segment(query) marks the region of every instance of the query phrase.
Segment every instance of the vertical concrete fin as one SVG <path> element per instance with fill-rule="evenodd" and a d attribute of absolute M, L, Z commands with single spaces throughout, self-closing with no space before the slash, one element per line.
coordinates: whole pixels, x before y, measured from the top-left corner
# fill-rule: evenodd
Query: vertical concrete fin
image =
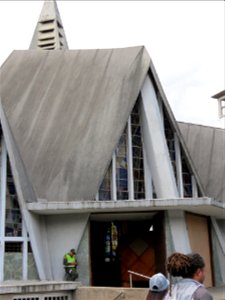
<path fill-rule="evenodd" d="M 169 222 L 168 226 L 169 225 L 172 237 L 173 243 L 174 251 L 179 252 L 186 253 L 190 253 L 191 251 L 190 241 L 189 239 L 188 232 L 186 224 L 185 215 L 184 211 L 179 211 L 174 209 L 167 212 Z"/>
<path fill-rule="evenodd" d="M 56 2 L 55 0 L 45 0 L 38 22 L 35 30 L 33 36 L 29 49 L 52 50 L 68 49 L 68 46 L 63 26 Z"/>
<path fill-rule="evenodd" d="M 164 132 L 161 113 L 153 85 L 149 77 L 147 75 L 141 92 L 142 94 L 142 114 L 144 121 L 145 126 L 143 126 L 143 135 L 145 143 L 145 148 L 147 161 L 150 167 L 156 192 L 158 198 L 178 198 L 178 192 L 171 162 Z"/>
<path fill-rule="evenodd" d="M 141 91 L 142 95 L 142 115 L 144 120 L 143 133 L 145 143 L 145 147 L 147 163 L 149 164 L 156 192 L 158 198 L 178 198 L 178 190 L 176 184 L 175 176 L 173 170 L 165 137 L 162 118 L 154 87 L 149 77 L 147 76 Z M 175 250 L 176 251 L 180 251 L 185 253 L 190 252 L 190 246 L 184 212 L 174 210 L 168 212 L 169 225 Z"/>
<path fill-rule="evenodd" d="M 54 253 L 54 257 L 50 255 L 49 259 L 53 276 L 53 280 L 63 280 L 65 272 L 63 266 L 63 255 L 67 252 L 72 248 L 75 248 L 77 252 L 83 235 L 89 219 L 89 214 L 79 214 L 75 215 L 71 213 L 66 215 L 50 215 L 45 217 L 45 221 L 48 238 L 48 245 L 49 253 Z M 84 255 L 84 250 L 82 250 L 83 253 L 78 253 L 78 263 L 83 255 Z M 63 242 L 61 241 L 63 236 Z"/>
<path fill-rule="evenodd" d="M 20 210 L 26 226 L 27 231 L 29 234 L 30 239 L 35 260 L 38 273 L 41 280 L 52 280 L 53 278 L 51 272 L 49 260 L 49 252 L 47 246 L 48 245 L 44 219 L 42 217 L 36 216 L 29 212 L 27 208 L 27 202 L 35 202 L 36 200 L 32 185 L 29 181 L 18 149 L 12 134 L 0 101 L 0 121 L 2 126 L 2 130 L 9 158 L 17 193 Z"/>

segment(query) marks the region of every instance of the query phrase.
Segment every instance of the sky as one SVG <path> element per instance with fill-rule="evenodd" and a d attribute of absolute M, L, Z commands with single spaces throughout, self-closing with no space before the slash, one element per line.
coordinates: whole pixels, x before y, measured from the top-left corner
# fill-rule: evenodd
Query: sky
<path fill-rule="evenodd" d="M 149 53 L 155 67 L 164 91 L 177 121 L 187 122 L 209 126 L 225 128 L 225 119 L 219 119 L 217 101 L 212 96 L 225 89 L 225 1 L 219 1 L 75 1 L 57 0 L 58 7 L 67 39 L 69 49 L 88 49 L 117 48 L 144 45 Z M 43 0 L 9 1 L 0 0 L 0 64 L 1 66 L 13 50 L 28 49 L 43 6 Z"/>

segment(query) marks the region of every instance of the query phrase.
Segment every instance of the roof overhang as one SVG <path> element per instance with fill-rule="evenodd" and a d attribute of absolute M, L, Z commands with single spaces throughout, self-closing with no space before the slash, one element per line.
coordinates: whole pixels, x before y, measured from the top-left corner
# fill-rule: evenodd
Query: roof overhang
<path fill-rule="evenodd" d="M 198 214 L 208 216 L 219 218 L 225 218 L 225 204 L 214 200 L 215 199 L 203 197 L 205 198 L 187 198 L 165 199 L 136 200 L 128 200 L 106 201 L 83 201 L 61 202 L 47 202 L 47 200 L 40 199 L 40 201 L 35 203 L 28 203 L 27 207 L 29 211 L 35 214 L 44 215 L 66 214 L 79 213 L 116 213 L 149 212 L 153 211 L 174 210 L 181 210 Z"/>
<path fill-rule="evenodd" d="M 225 97 L 225 90 L 224 90 L 210 97 L 216 99 L 220 99 Z"/>

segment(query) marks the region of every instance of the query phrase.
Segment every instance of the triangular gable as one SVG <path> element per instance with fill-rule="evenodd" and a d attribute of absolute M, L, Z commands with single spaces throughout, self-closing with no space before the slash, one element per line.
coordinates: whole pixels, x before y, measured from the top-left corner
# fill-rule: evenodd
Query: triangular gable
<path fill-rule="evenodd" d="M 70 51 L 14 51 L 1 70 L 1 87 L 2 107 L 25 168 L 26 172 L 37 198 L 53 201 L 93 200 L 95 196 L 116 145 L 136 100 L 149 67 L 150 59 L 144 47 L 134 47 L 121 49 Z"/>
<path fill-rule="evenodd" d="M 139 157 L 135 157 L 133 152 L 135 144 L 136 136 L 132 129 L 132 123 L 127 122 L 127 125 L 123 133 L 123 140 L 129 140 L 128 132 L 130 129 L 130 144 L 125 152 L 123 159 L 127 165 L 122 166 L 119 161 L 124 150 L 121 146 L 119 141 L 112 160 L 100 187 L 97 199 L 102 200 L 115 200 L 140 199 L 140 194 L 143 199 L 159 198 L 166 195 L 171 187 L 176 184 L 175 190 L 168 193 L 174 197 L 182 197 L 194 198 L 204 194 L 202 187 L 185 144 L 183 140 L 176 122 L 165 95 L 164 94 L 157 75 L 151 62 L 149 71 L 147 76 L 152 83 L 152 92 L 148 91 L 148 106 L 154 107 L 154 103 L 153 98 L 155 93 L 157 100 L 157 104 L 161 117 L 157 118 L 151 114 L 151 108 L 147 113 L 150 119 L 154 118 L 154 123 L 162 123 L 162 128 L 160 125 L 150 129 L 147 135 L 142 136 L 143 127 L 140 131 L 141 135 L 140 138 L 145 141 L 139 145 Z M 166 183 L 164 173 L 166 169 L 167 164 L 172 171 L 168 173 L 166 178 L 171 177 L 171 183 L 167 182 L 166 193 L 162 192 Z M 142 92 L 141 90 L 139 99 L 136 103 L 136 112 L 139 106 L 139 118 L 143 117 L 140 112 L 142 97 Z M 143 162 L 143 155 L 141 149 L 142 147 L 147 155 L 144 160 L 145 168 L 136 167 L 139 161 Z M 158 150 L 164 157 L 168 156 L 164 163 L 156 166 L 155 162 L 161 159 L 157 152 Z M 159 149 L 158 144 L 160 140 L 160 135 L 164 139 L 166 147 Z M 145 171 L 145 188 L 141 177 L 137 178 L 138 173 L 143 172 Z M 120 172 L 123 172 L 126 178 L 122 178 L 124 181 L 124 188 L 120 182 Z M 153 150 L 145 147 L 152 138 L 154 138 L 150 143 L 155 145 Z M 158 130 L 158 134 L 152 135 L 154 130 Z M 148 121 L 142 120 L 142 125 Z M 148 155 L 152 150 L 154 155 Z M 158 186 L 155 190 L 155 184 Z M 157 196 L 157 189 L 159 194 Z"/>
<path fill-rule="evenodd" d="M 191 156 L 194 162 L 208 197 L 211 197 L 221 202 L 225 202 L 225 150 L 225 130 L 221 128 L 217 128 L 208 126 L 204 126 L 195 124 L 179 122 L 178 124 L 189 150 Z"/>
<path fill-rule="evenodd" d="M 183 155 L 183 159 L 185 166 L 186 167 L 187 167 L 189 172 L 194 176 L 199 189 L 200 194 L 205 195 L 205 192 L 202 183 L 195 166 L 193 161 L 191 157 L 184 139 L 180 131 L 180 129 L 176 120 L 173 113 L 166 96 L 164 92 L 152 61 L 151 61 L 150 65 L 149 74 L 153 82 L 155 89 L 155 91 L 159 98 L 160 99 L 162 100 L 164 113 L 164 118 L 167 117 L 172 131 L 177 135 L 179 143 L 180 143 L 181 151 Z"/>

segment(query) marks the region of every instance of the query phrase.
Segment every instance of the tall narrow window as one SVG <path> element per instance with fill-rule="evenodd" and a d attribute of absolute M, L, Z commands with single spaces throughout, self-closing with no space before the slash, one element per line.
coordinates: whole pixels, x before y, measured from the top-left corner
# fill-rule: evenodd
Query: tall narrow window
<path fill-rule="evenodd" d="M 172 165 L 175 178 L 177 179 L 176 168 L 176 161 L 175 148 L 175 144 L 174 131 L 171 126 L 166 113 L 164 111 L 164 127 L 165 135 L 169 152 Z"/>
<path fill-rule="evenodd" d="M 15 237 L 22 236 L 22 219 L 19 206 L 18 203 L 17 195 L 10 166 L 9 161 L 9 159 L 7 159 L 7 180 L 6 201 L 6 212 L 5 223 L 6 221 L 5 228 L 5 236 L 13 236 Z"/>
<path fill-rule="evenodd" d="M 112 171 L 112 163 L 110 163 L 110 165 L 106 173 L 101 185 L 99 189 L 99 200 L 108 200 L 112 199 L 111 194 L 111 187 Z"/>
<path fill-rule="evenodd" d="M 184 193 L 184 197 L 192 197 L 193 193 L 192 192 L 192 175 L 189 169 L 189 166 L 187 165 L 186 158 L 183 151 L 181 150 L 182 168 L 183 185 Z"/>
<path fill-rule="evenodd" d="M 175 141 L 175 130 L 172 126 L 169 120 L 169 117 L 164 107 L 163 111 L 164 117 L 164 125 L 165 135 L 169 152 L 171 161 L 173 168 L 174 174 L 177 181 L 179 180 L 179 177 L 181 177 L 182 187 L 183 193 L 182 193 L 184 197 L 193 197 L 192 174 L 191 168 L 188 163 L 188 160 L 183 149 L 181 145 L 180 145 L 179 149 L 181 156 L 181 165 L 180 172 L 176 165 L 178 163 L 176 160 L 176 156 L 178 156 L 178 153 L 176 152 Z M 198 186 L 197 189 L 199 189 Z"/>
<path fill-rule="evenodd" d="M 118 146 L 116 150 L 116 179 L 117 195 L 117 199 L 120 200 L 126 200 L 129 198 L 128 187 L 128 176 L 127 155 L 127 127 L 126 127 L 120 139 Z"/>
<path fill-rule="evenodd" d="M 131 114 L 131 122 L 132 142 L 133 164 L 133 168 L 134 190 L 134 199 L 145 199 L 145 192 L 144 177 L 144 173 L 143 152 L 142 143 L 141 128 L 140 124 L 139 105 L 139 101 L 137 101 L 135 105 Z"/>
<path fill-rule="evenodd" d="M 131 200 L 140 199 L 145 199 L 145 186 L 144 169 L 143 146 L 141 130 L 139 106 L 140 102 L 138 99 L 131 113 L 130 120 L 127 124 L 124 130 L 116 148 L 111 163 L 99 188 L 98 197 L 99 200 L 108 200 L 112 199 L 117 200 L 128 200 L 130 196 Z"/>
<path fill-rule="evenodd" d="M 1 280 L 15 280 L 38 279 L 38 276 L 31 247 L 28 247 L 29 239 L 24 223 L 22 221 L 22 216 L 19 205 L 18 198 L 9 160 L 6 153 L 0 148 L 0 158 L 4 153 L 5 157 L 5 172 L 0 172 L 5 174 L 1 179 L 1 188 L 6 184 L 6 188 L 0 189 L 2 198 L 1 196 L 0 210 L 3 222 L 0 222 L 2 236 L 0 236 L 4 251 L 4 253 L 0 251 L 0 255 L 1 267 L 2 267 L 0 276 Z M 4 166 L 0 165 L 1 169 Z M 4 145 L 4 143 L 0 146 Z"/>
<path fill-rule="evenodd" d="M 5 252 L 4 271 L 4 280 L 8 280 L 12 279 L 17 280 L 21 280 L 22 278 L 22 262 L 23 258 L 22 251 L 22 242 L 11 242 L 11 241 L 5 243 Z"/>
<path fill-rule="evenodd" d="M 38 275 L 35 263 L 33 254 L 30 242 L 27 243 L 28 251 L 28 279 L 33 280 L 40 278 L 38 276 Z"/>

